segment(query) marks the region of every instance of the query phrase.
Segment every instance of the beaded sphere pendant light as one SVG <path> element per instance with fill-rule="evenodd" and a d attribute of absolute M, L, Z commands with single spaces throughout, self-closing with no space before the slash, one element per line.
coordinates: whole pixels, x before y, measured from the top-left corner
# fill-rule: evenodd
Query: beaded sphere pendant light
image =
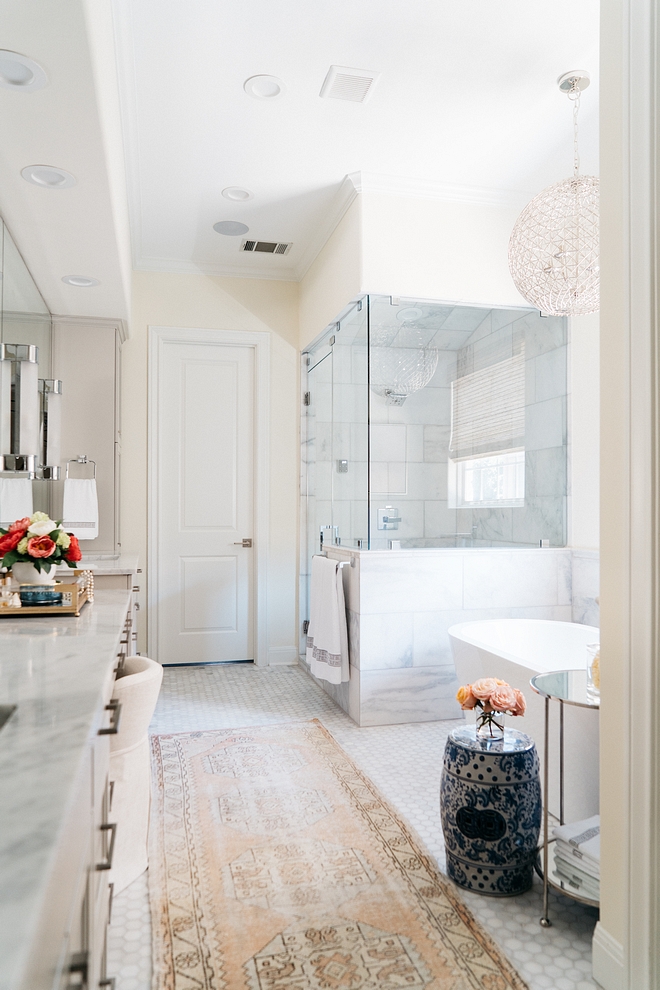
<path fill-rule="evenodd" d="M 428 385 L 436 370 L 439 356 L 438 350 L 427 345 L 429 333 L 407 323 L 397 330 L 387 326 L 372 326 L 370 336 L 370 383 L 372 391 L 385 399 L 388 405 L 402 405 L 408 396 L 422 389 Z"/>
<path fill-rule="evenodd" d="M 589 76 L 583 69 L 564 74 L 558 81 L 559 87 L 573 103 L 574 155 L 573 176 L 548 187 L 531 200 L 520 215 L 513 229 L 509 244 L 509 267 L 514 283 L 523 297 L 536 308 L 549 315 L 582 315 L 599 311 L 599 178 L 579 175 L 578 132 L 578 116 L 581 92 L 589 85 Z"/>

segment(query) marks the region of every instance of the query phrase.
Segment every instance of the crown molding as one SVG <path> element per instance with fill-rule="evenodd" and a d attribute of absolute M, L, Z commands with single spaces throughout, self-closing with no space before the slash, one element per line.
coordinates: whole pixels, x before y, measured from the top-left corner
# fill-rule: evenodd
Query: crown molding
<path fill-rule="evenodd" d="M 89 326 L 107 329 L 112 329 L 118 332 L 122 343 L 128 338 L 128 324 L 124 319 L 118 318 L 117 319 L 94 316 L 89 317 L 76 315 L 69 316 L 61 314 L 53 314 L 51 318 L 53 326 L 66 324 L 70 325 Z"/>
<path fill-rule="evenodd" d="M 513 208 L 521 208 L 533 197 L 534 192 L 456 185 L 429 180 L 367 172 L 355 172 L 346 177 L 353 185 L 357 193 L 376 193 L 406 197 L 495 206 L 505 206 Z"/>
<path fill-rule="evenodd" d="M 304 249 L 295 271 L 297 280 L 301 281 L 312 265 L 358 195 L 359 190 L 352 176 L 361 174 L 356 172 L 352 175 L 346 175 L 342 181 L 324 217 Z"/>

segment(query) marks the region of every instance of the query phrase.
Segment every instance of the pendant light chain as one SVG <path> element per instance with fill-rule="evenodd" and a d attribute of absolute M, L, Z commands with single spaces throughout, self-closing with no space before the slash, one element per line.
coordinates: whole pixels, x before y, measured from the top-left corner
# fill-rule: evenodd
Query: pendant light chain
<path fill-rule="evenodd" d="M 567 95 L 573 102 L 573 125 L 574 147 L 574 177 L 579 176 L 580 162 L 578 143 L 578 117 L 580 105 L 580 90 L 576 79 L 574 81 L 571 88 Z"/>

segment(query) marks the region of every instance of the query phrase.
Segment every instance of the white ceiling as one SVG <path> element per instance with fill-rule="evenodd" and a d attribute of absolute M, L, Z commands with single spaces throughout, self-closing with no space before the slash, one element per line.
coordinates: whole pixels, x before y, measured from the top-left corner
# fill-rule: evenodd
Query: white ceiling
<path fill-rule="evenodd" d="M 589 70 L 593 83 L 582 97 L 581 132 L 582 172 L 598 174 L 598 0 L 461 0 L 240 0 L 113 0 L 134 258 L 137 269 L 300 278 L 332 226 L 342 202 L 342 179 L 354 171 L 396 177 L 399 188 L 418 181 L 437 195 L 454 195 L 450 187 L 476 187 L 523 199 L 571 173 L 572 164 L 571 106 L 555 85 L 559 74 L 578 67 Z M 318 97 L 330 64 L 374 70 L 382 74 L 370 100 L 363 105 Z M 239 254 L 241 239 L 216 234 L 212 224 L 223 219 L 245 221 L 253 238 L 294 242 L 287 257 Z M 272 73 L 286 81 L 286 94 L 271 102 L 252 99 L 243 90 L 244 79 L 259 73 Z M 256 194 L 253 201 L 236 205 L 223 199 L 220 191 L 231 184 L 246 187 Z"/>
<path fill-rule="evenodd" d="M 3 0 L 0 27 L 0 48 L 16 51 L 37 61 L 46 70 L 48 85 L 31 93 L 0 88 L 0 210 L 50 310 L 57 314 L 128 319 L 130 304 L 130 250 L 120 123 L 115 77 L 111 9 L 101 0 Z M 71 188 L 53 190 L 29 184 L 20 175 L 25 165 L 52 164 L 73 173 L 78 183 Z M 87 276 L 100 280 L 98 287 L 81 289 L 62 283 L 62 276 Z"/>

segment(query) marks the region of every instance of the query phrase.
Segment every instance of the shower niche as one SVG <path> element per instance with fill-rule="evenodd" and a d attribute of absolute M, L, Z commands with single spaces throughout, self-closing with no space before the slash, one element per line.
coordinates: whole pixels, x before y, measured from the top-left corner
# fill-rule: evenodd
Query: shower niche
<path fill-rule="evenodd" d="M 565 546 L 567 522 L 567 320 L 526 309 L 500 309 L 367 295 L 353 303 L 303 354 L 303 485 L 307 551 L 309 556 L 328 543 L 348 548 L 379 549 Z"/>

